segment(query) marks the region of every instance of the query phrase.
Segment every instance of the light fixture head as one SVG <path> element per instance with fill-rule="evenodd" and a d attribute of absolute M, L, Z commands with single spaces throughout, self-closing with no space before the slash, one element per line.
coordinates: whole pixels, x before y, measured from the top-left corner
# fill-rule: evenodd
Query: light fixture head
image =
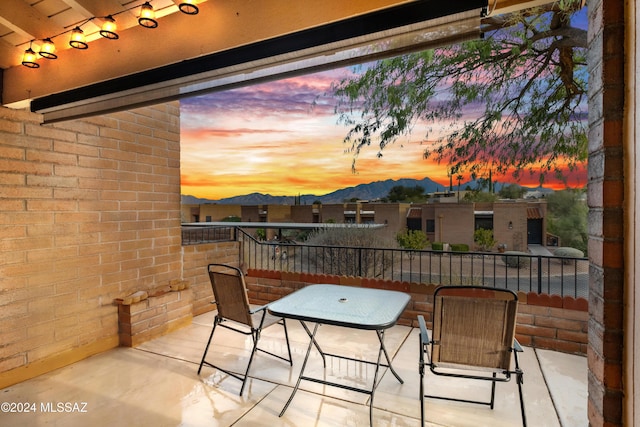
<path fill-rule="evenodd" d="M 40 65 L 36 62 L 37 56 L 34 50 L 30 46 L 24 53 L 23 55 L 22 64 L 23 65 L 29 68 L 39 68 Z"/>
<path fill-rule="evenodd" d="M 140 14 L 138 19 L 138 23 L 142 26 L 148 28 L 155 28 L 159 25 L 155 18 L 155 12 L 152 6 L 149 2 L 145 2 L 145 3 L 141 5 Z"/>
<path fill-rule="evenodd" d="M 199 9 L 197 5 L 195 0 L 182 0 L 178 6 L 181 12 L 182 12 L 189 15 L 195 15 L 199 13 Z"/>
<path fill-rule="evenodd" d="M 83 50 L 89 48 L 83 31 L 79 27 L 75 27 L 71 32 L 71 35 L 69 43 L 73 48 L 79 49 Z"/>
<path fill-rule="evenodd" d="M 99 33 L 103 37 L 109 39 L 114 40 L 119 38 L 119 36 L 116 31 L 117 31 L 117 26 L 114 18 L 110 15 L 104 18 L 104 22 Z"/>
<path fill-rule="evenodd" d="M 46 38 L 41 41 L 43 42 L 41 46 L 39 51 L 39 55 L 47 59 L 56 59 L 57 55 L 55 53 L 55 49 L 56 51 L 55 45 L 50 38 Z"/>

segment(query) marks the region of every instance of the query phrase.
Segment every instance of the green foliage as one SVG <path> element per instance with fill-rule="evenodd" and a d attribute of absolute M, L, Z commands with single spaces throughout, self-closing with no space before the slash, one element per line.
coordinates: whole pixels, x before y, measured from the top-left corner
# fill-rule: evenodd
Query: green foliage
<path fill-rule="evenodd" d="M 260 240 L 266 240 L 266 230 L 263 228 L 257 228 L 255 232 L 256 237 Z"/>
<path fill-rule="evenodd" d="M 391 188 L 385 199 L 392 203 L 399 202 L 421 202 L 426 201 L 427 197 L 424 193 L 425 189 L 421 186 L 417 185 L 413 187 L 407 187 L 400 185 Z"/>
<path fill-rule="evenodd" d="M 498 195 L 492 193 L 474 190 L 472 190 L 465 193 L 463 200 L 469 202 L 493 202 L 498 199 Z"/>
<path fill-rule="evenodd" d="M 350 128 L 344 140 L 353 152 L 353 169 L 361 149 L 372 145 L 378 147 L 378 156 L 382 156 L 384 148 L 404 137 L 408 138 L 418 122 L 434 125 L 421 138 L 425 143 L 425 157 L 447 163 L 454 175 L 466 170 L 484 176 L 490 169 L 500 174 L 513 172 L 516 177 L 525 171 L 538 174 L 541 183 L 548 172 L 560 176 L 566 166 L 571 170 L 585 165 L 587 157 L 586 115 L 587 75 L 586 61 L 587 43 L 587 30 L 571 27 L 570 16 L 582 8 L 581 0 L 563 0 L 530 12 L 487 18 L 484 26 L 489 28 L 483 39 L 382 60 L 335 84 L 331 91 L 339 100 L 336 110 L 340 122 Z M 464 114 L 467 108 L 484 109 L 477 119 Z"/>
<path fill-rule="evenodd" d="M 221 222 L 241 222 L 241 218 L 237 216 L 233 215 L 232 215 L 222 219 Z"/>
<path fill-rule="evenodd" d="M 469 245 L 465 244 L 452 244 L 450 245 L 452 253 L 453 252 L 469 252 Z"/>
<path fill-rule="evenodd" d="M 406 229 L 396 235 L 396 239 L 400 247 L 406 249 L 417 250 L 421 250 L 426 248 L 429 244 L 429 240 L 425 232 L 421 230 L 410 230 Z"/>
<path fill-rule="evenodd" d="M 443 251 L 444 247 L 444 243 L 442 242 L 433 242 L 431 245 L 431 249 L 434 251 Z"/>
<path fill-rule="evenodd" d="M 546 196 L 548 209 L 547 216 L 547 231 L 560 237 L 561 246 L 575 248 L 587 254 L 587 243 L 588 239 L 587 224 L 588 207 L 583 197 L 584 193 L 582 190 L 565 190 L 552 193 Z"/>
<path fill-rule="evenodd" d="M 530 265 L 530 254 L 524 252 L 512 251 L 506 251 L 502 257 L 501 256 L 502 260 L 508 267 L 521 269 L 524 268 L 528 268 Z"/>
<path fill-rule="evenodd" d="M 499 198 L 506 199 L 520 199 L 525 195 L 526 189 L 516 184 L 508 184 L 510 185 L 503 186 L 501 190 L 500 190 L 498 194 Z"/>
<path fill-rule="evenodd" d="M 583 258 L 585 254 L 581 251 L 577 249 L 569 247 L 559 247 L 553 251 L 555 256 L 562 257 L 579 258 Z"/>
<path fill-rule="evenodd" d="M 482 251 L 488 251 L 496 244 L 496 240 L 494 238 L 493 230 L 486 229 L 480 228 L 474 231 L 474 242 L 479 245 Z"/>
<path fill-rule="evenodd" d="M 559 257 L 568 258 L 584 258 L 584 253 L 577 249 L 569 247 L 559 247 L 553 251 L 555 256 Z M 567 264 L 567 265 L 571 264 L 576 260 L 570 259 L 563 260 L 563 264 Z"/>

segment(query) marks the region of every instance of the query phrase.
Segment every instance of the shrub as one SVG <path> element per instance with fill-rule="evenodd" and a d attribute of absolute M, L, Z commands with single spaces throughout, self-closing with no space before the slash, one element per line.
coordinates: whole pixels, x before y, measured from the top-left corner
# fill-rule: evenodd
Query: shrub
<path fill-rule="evenodd" d="M 524 252 L 514 251 L 507 251 L 501 256 L 502 260 L 508 267 L 521 269 L 524 268 L 528 268 L 530 265 L 530 254 Z"/>
<path fill-rule="evenodd" d="M 452 244 L 450 245 L 452 253 L 453 252 L 468 252 L 469 250 L 469 245 L 465 244 Z"/>
<path fill-rule="evenodd" d="M 560 247 L 554 250 L 554 255 L 560 257 L 579 258 L 583 258 L 584 254 L 581 250 L 569 247 Z"/>
<path fill-rule="evenodd" d="M 482 251 L 488 251 L 496 244 L 496 240 L 494 238 L 493 230 L 486 229 L 480 228 L 474 231 L 474 242 L 478 244 Z"/>
<path fill-rule="evenodd" d="M 444 245 L 444 243 L 440 242 L 433 242 L 431 245 L 431 249 L 434 251 L 443 251 Z"/>
<path fill-rule="evenodd" d="M 351 227 L 333 228 L 322 229 L 311 234 L 308 240 L 309 245 L 318 245 L 313 256 L 309 256 L 309 263 L 317 269 L 321 266 L 323 270 L 331 274 L 348 276 L 379 277 L 382 271 L 391 267 L 393 261 L 391 252 L 379 250 L 383 248 L 393 248 L 397 246 L 393 240 L 383 238 L 373 229 L 364 229 Z"/>
<path fill-rule="evenodd" d="M 429 245 L 429 240 L 427 236 L 423 231 L 419 230 L 411 230 L 405 229 L 404 231 L 397 234 L 396 239 L 399 245 L 404 249 L 419 250 L 425 249 Z"/>
<path fill-rule="evenodd" d="M 558 257 L 575 258 L 583 258 L 584 254 L 581 250 L 569 247 L 560 247 L 554 250 L 554 255 Z M 562 261 L 565 264 L 569 264 L 574 260 L 568 259 Z"/>

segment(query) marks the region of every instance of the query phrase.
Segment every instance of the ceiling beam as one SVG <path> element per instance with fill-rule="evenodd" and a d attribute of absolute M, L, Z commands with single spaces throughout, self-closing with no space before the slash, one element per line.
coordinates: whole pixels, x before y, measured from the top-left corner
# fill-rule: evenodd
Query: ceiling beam
<path fill-rule="evenodd" d="M 87 50 L 69 49 L 59 53 L 58 59 L 51 61 L 39 60 L 40 68 L 31 69 L 18 65 L 5 70 L 2 105 L 25 107 L 20 102 L 57 93 L 154 69 L 187 60 L 224 51 L 253 43 L 338 21 L 347 17 L 359 16 L 373 11 L 416 2 L 409 0 L 325 0 L 320 2 L 315 0 L 265 0 L 255 1 L 217 0 L 207 2 L 200 7 L 200 14 L 192 16 L 176 13 L 160 18 L 158 29 L 148 29 L 137 25 L 119 32 L 120 38 L 116 40 L 99 39 L 91 42 Z"/>
<path fill-rule="evenodd" d="M 271 65 L 273 69 L 288 73 L 293 72 L 287 62 L 308 70 L 323 68 L 321 55 L 337 64 L 354 60 L 344 55 L 356 55 L 343 46 L 337 48 L 329 43 L 326 51 L 319 47 L 303 48 L 294 56 L 289 52 L 273 54 L 281 58 L 271 60 L 267 57 L 250 59 L 245 65 L 216 62 L 249 48 L 253 55 L 259 56 L 267 41 L 298 42 L 316 28 L 331 33 L 333 24 L 403 6 L 409 6 L 427 10 L 450 4 L 439 0 L 325 0 L 300 0 L 293 2 L 286 0 L 215 0 L 200 6 L 200 13 L 192 17 L 176 12 L 159 19 L 159 28 L 152 30 L 137 26 L 133 11 L 116 16 L 119 28 L 120 39 L 115 41 L 100 38 L 91 42 L 88 50 L 67 49 L 61 52 L 55 61 L 40 60 L 40 69 L 28 69 L 19 65 L 5 69 L 1 103 L 6 106 L 22 108 L 28 107 L 33 99 L 38 99 L 36 105 L 44 106 L 68 99 L 72 104 L 78 93 L 89 90 L 98 93 L 108 86 L 108 92 L 136 92 L 139 99 L 144 98 L 139 94 L 149 90 L 167 92 L 155 86 L 165 84 L 181 94 L 184 84 L 196 91 L 226 86 L 225 80 L 238 84 L 257 78 L 268 78 L 263 70 Z M 488 10 L 494 15 L 549 3 L 553 0 L 488 0 Z M 66 4 L 97 16 L 107 12 L 118 0 L 64 0 Z M 429 39 L 422 44 L 405 37 L 406 46 L 399 48 L 398 52 L 428 46 L 434 41 Z M 170 75 L 164 82 L 153 81 L 160 73 L 190 70 L 190 77 Z M 5 5 L 16 3 L 26 4 L 21 0 L 1 0 L 0 5 L 0 16 L 10 12 Z M 121 29 L 120 21 L 126 17 L 133 22 L 133 27 Z M 457 39 L 440 27 L 439 31 L 444 41 Z M 361 35 L 374 31 L 363 21 Z M 449 0 L 452 5 L 472 0 Z M 16 22 L 25 23 L 29 19 L 16 17 Z M 121 99 L 119 108 L 124 109 L 127 101 Z M 146 85 L 143 78 L 151 78 Z M 313 62 L 306 60 L 315 55 Z M 2 45 L 0 54 L 4 60 Z M 111 96 L 104 92 L 101 96 Z"/>
<path fill-rule="evenodd" d="M 31 39 L 45 38 L 65 30 L 46 16 L 41 14 L 34 8 L 30 6 L 22 0 L 2 0 L 0 3 L 0 22 L 7 27 L 14 31 Z"/>

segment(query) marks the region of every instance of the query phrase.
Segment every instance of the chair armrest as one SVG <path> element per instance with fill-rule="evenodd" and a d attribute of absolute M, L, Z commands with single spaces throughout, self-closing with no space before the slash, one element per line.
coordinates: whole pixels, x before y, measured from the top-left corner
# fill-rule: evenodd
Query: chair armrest
<path fill-rule="evenodd" d="M 522 347 L 517 340 L 517 339 L 514 338 L 514 342 L 513 345 L 514 351 L 518 352 L 522 352 L 524 351 Z"/>
<path fill-rule="evenodd" d="M 430 342 L 429 335 L 427 330 L 426 323 L 422 315 L 418 315 L 418 320 L 420 331 L 420 336 L 421 344 L 424 345 L 429 343 Z"/>

